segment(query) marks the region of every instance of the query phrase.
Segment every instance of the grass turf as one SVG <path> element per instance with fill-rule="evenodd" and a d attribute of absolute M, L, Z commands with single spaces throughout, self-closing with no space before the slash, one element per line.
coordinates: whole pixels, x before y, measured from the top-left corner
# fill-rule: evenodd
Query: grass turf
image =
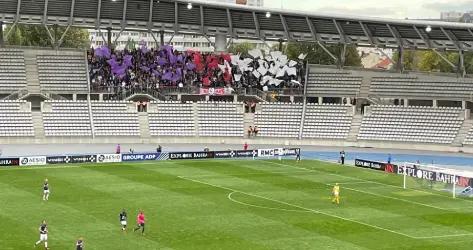
<path fill-rule="evenodd" d="M 49 227 L 49 249 L 74 249 L 76 238 L 84 236 L 86 249 L 313 249 L 470 249 L 473 244 L 473 216 L 471 212 L 473 201 L 449 198 L 449 194 L 426 190 L 401 190 L 402 177 L 370 170 L 347 167 L 315 161 L 295 161 L 203 160 L 199 161 L 176 161 L 88 165 L 69 167 L 49 167 L 0 169 L 0 249 L 33 249 L 33 244 L 39 238 L 38 229 L 41 219 L 47 219 Z M 147 217 L 146 232 L 144 236 L 132 231 L 138 209 L 143 209 Z M 342 204 L 338 207 L 330 202 L 331 185 L 336 182 L 341 183 Z M 129 212 L 129 230 L 124 234 L 120 229 L 118 214 L 123 207 Z M 45 178 L 49 179 L 51 194 L 49 202 L 42 202 L 42 183 Z"/>

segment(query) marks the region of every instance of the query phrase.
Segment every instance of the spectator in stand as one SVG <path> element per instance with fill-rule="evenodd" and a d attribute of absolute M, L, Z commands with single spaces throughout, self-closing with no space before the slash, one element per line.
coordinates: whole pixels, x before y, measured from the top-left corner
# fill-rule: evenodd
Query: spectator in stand
<path fill-rule="evenodd" d="M 119 51 L 111 49 L 105 46 L 88 50 L 89 73 L 92 91 L 105 91 L 109 93 L 113 93 L 110 99 L 120 99 L 133 93 L 159 89 L 169 87 L 178 87 L 182 92 L 187 86 L 204 87 L 232 87 L 240 88 L 249 87 L 267 91 L 283 88 L 291 88 L 302 89 L 304 81 L 303 75 L 305 64 L 303 63 L 305 56 L 295 60 L 290 60 L 279 52 L 273 52 L 265 56 L 260 50 L 252 50 L 249 56 L 243 57 L 239 55 L 204 53 L 193 51 L 178 52 L 170 46 L 163 46 L 159 49 L 147 48 L 145 42 L 140 42 L 140 46 L 136 49 Z"/>
<path fill-rule="evenodd" d="M 249 126 L 248 131 L 247 129 L 248 137 L 252 137 L 251 136 L 254 131 L 252 127 L 253 126 Z"/>
<path fill-rule="evenodd" d="M 259 129 L 256 125 L 253 130 L 254 136 L 256 137 L 259 131 Z"/>
<path fill-rule="evenodd" d="M 391 154 L 388 154 L 388 156 L 387 163 L 390 164 L 391 164 L 392 158 Z"/>
<path fill-rule="evenodd" d="M 129 153 L 133 154 L 134 153 L 134 149 L 132 148 L 130 148 L 129 151 Z"/>
<path fill-rule="evenodd" d="M 246 141 L 243 146 L 243 150 L 248 150 L 248 144 Z"/>
<path fill-rule="evenodd" d="M 148 103 L 147 102 L 143 102 L 143 112 L 147 112 L 147 107 Z"/>
<path fill-rule="evenodd" d="M 162 152 L 162 148 L 161 145 L 158 145 L 157 150 L 156 148 L 157 153 L 161 153 Z"/>
<path fill-rule="evenodd" d="M 256 103 L 255 102 L 251 102 L 250 107 L 250 113 L 255 113 L 256 107 Z"/>
<path fill-rule="evenodd" d="M 121 148 L 120 144 L 117 144 L 116 149 L 116 154 L 120 154 L 121 152 Z"/>

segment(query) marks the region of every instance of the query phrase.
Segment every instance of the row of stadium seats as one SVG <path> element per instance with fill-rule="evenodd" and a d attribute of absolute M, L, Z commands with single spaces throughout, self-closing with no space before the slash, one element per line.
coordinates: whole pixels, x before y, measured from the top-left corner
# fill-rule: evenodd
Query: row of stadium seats
<path fill-rule="evenodd" d="M 72 52 L 57 54 L 52 51 L 46 50 L 44 51 L 36 51 L 29 56 L 36 61 L 38 77 L 41 89 L 49 92 L 66 93 L 88 92 L 87 69 L 86 59 L 83 52 Z M 0 48 L 0 93 L 7 94 L 23 89 L 27 88 L 27 72 L 25 51 L 17 49 Z M 40 53 L 37 55 L 34 53 Z"/>
<path fill-rule="evenodd" d="M 428 143 L 436 143 L 447 144 L 452 143 L 463 123 L 464 119 L 462 116 L 463 110 L 459 108 L 444 108 L 422 107 L 408 107 L 386 106 L 375 106 L 371 108 L 371 113 L 365 116 L 362 123 L 358 137 L 359 140 L 398 141 L 402 142 L 406 141 Z"/>
<path fill-rule="evenodd" d="M 415 142 L 425 143 L 452 144 L 464 122 L 464 110 L 459 108 L 407 107 L 381 105 L 371 107 L 363 118 L 358 135 L 358 140 Z M 91 118 L 87 101 L 44 101 L 42 108 L 42 114 L 45 136 L 90 137 L 93 133 L 97 136 L 140 136 L 140 124 L 134 102 L 113 102 L 91 101 L 92 116 Z M 255 115 L 255 124 L 259 129 L 258 137 L 298 138 L 302 130 L 302 139 L 346 139 L 351 129 L 353 117 L 353 107 L 349 105 L 328 105 L 308 104 L 303 118 L 303 105 L 299 103 L 261 103 Z M 148 109 L 149 128 L 151 136 L 218 136 L 243 137 L 245 133 L 242 103 L 200 102 L 196 104 L 173 102 L 151 102 Z M 0 137 L 34 136 L 34 128 L 31 112 L 25 109 L 26 101 L 1 101 L 0 106 Z M 473 128 L 471 128 L 463 144 L 473 144 Z"/>

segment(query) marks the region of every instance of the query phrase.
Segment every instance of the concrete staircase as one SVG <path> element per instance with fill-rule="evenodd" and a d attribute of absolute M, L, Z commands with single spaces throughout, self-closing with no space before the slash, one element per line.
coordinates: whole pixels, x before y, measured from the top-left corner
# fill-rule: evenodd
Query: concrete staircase
<path fill-rule="evenodd" d="M 199 128 L 199 123 L 198 106 L 197 108 L 198 104 L 197 103 L 193 103 L 193 111 L 194 127 L 194 132 L 195 136 L 199 137 L 200 126 Z"/>
<path fill-rule="evenodd" d="M 244 134 L 246 138 L 247 136 L 247 131 L 249 126 L 252 126 L 253 128 L 255 121 L 255 114 L 253 113 L 244 113 Z"/>
<path fill-rule="evenodd" d="M 360 91 L 358 97 L 359 98 L 368 98 L 370 90 L 371 81 L 371 77 L 367 76 L 364 76 L 361 84 Z"/>
<path fill-rule="evenodd" d="M 363 116 L 360 114 L 355 114 L 352 120 L 351 128 L 347 137 L 347 141 L 352 142 L 356 142 L 359 132 L 360 129 Z"/>
<path fill-rule="evenodd" d="M 149 123 L 148 113 L 144 112 L 139 112 L 138 115 L 139 122 L 140 126 L 140 130 L 141 138 L 143 138 L 143 141 L 148 142 L 151 136 L 150 134 Z"/>
<path fill-rule="evenodd" d="M 465 139 L 470 129 L 472 128 L 473 124 L 473 119 L 466 119 L 462 125 L 456 137 L 452 143 L 453 146 L 462 146 Z"/>
<path fill-rule="evenodd" d="M 35 135 L 35 138 L 40 139 L 44 139 L 45 137 L 44 127 L 42 113 L 41 111 L 32 111 L 32 118 Z"/>
<path fill-rule="evenodd" d="M 41 91 L 39 79 L 38 68 L 37 66 L 36 53 L 30 50 L 25 50 L 25 61 L 26 73 L 27 85 L 28 93 L 31 94 L 39 94 Z"/>

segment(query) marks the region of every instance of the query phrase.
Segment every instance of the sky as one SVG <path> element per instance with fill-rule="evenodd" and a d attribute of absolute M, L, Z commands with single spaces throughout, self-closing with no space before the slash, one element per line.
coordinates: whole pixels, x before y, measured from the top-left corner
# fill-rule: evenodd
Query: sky
<path fill-rule="evenodd" d="M 356 16 L 387 17 L 385 18 L 411 18 L 415 19 L 420 18 L 432 18 L 439 19 L 441 11 L 456 11 L 465 12 L 473 10 L 473 0 L 325 0 L 321 1 L 315 0 L 265 0 L 265 7 L 274 8 L 281 8 L 281 2 L 284 9 L 296 10 L 312 12 L 317 12 L 327 14 L 348 14 Z"/>

